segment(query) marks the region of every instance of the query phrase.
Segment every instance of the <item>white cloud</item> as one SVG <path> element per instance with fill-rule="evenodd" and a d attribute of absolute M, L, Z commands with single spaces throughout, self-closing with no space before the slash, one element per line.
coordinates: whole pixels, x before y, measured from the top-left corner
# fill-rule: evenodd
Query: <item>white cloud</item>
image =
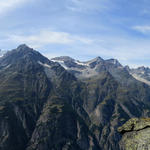
<path fill-rule="evenodd" d="M 58 45 L 61 44 L 61 47 L 62 51 L 58 48 L 57 50 L 47 51 L 46 54 L 49 57 L 63 55 L 69 55 L 73 57 L 75 57 L 82 56 L 86 61 L 87 56 L 90 58 L 97 57 L 95 56 L 100 56 L 104 58 L 115 58 L 125 65 L 126 64 L 132 65 L 133 66 L 141 64 L 137 62 L 138 59 L 143 61 L 143 59 L 148 60 L 150 56 L 150 48 L 149 41 L 147 40 L 141 40 L 135 39 L 121 38 L 109 37 L 101 36 L 93 38 L 92 37 L 88 38 L 83 36 L 76 35 L 69 33 L 65 32 L 61 32 L 55 31 L 51 29 L 44 29 L 40 31 L 36 31 L 36 34 L 30 33 L 30 35 L 20 34 L 19 33 L 13 34 L 8 33 L 7 38 L 0 42 L 3 43 L 13 43 L 16 45 L 20 45 L 18 44 L 24 43 L 34 48 L 40 49 L 44 47 L 44 48 L 48 47 L 52 44 Z M 136 62 L 132 62 L 135 60 Z"/>
<path fill-rule="evenodd" d="M 108 9 L 108 1 L 102 0 L 66 0 L 67 2 L 67 8 L 70 10 L 78 12 L 89 12 L 87 13 L 92 12 L 97 12 L 105 10 L 103 9 Z M 110 2 L 109 4 L 109 9 L 110 7 Z"/>
<path fill-rule="evenodd" d="M 141 40 L 140 38 L 140 43 L 138 39 L 119 38 L 112 37 L 99 37 L 99 39 L 101 39 L 103 38 L 103 41 L 98 43 L 98 42 L 92 44 L 88 46 L 84 45 L 86 46 L 76 47 L 77 51 L 71 53 L 73 56 L 73 53 L 75 57 L 78 56 L 82 56 L 81 59 L 84 58 L 84 60 L 87 60 L 87 57 L 91 59 L 94 57 L 99 56 L 105 59 L 113 58 L 117 59 L 124 65 L 129 65 L 132 67 L 134 67 L 144 65 L 149 66 L 150 50 L 149 40 Z"/>
<path fill-rule="evenodd" d="M 5 13 L 14 9 L 20 5 L 28 1 L 29 0 L 0 0 L 0 15 L 1 15 Z"/>
<path fill-rule="evenodd" d="M 43 29 L 45 30 L 41 30 L 38 34 L 25 35 L 23 34 L 19 34 L 9 35 L 8 33 L 8 38 L 7 40 L 11 41 L 9 42 L 18 43 L 25 43 L 35 48 L 39 48 L 44 46 L 48 44 L 63 44 L 67 45 L 77 43 L 86 44 L 90 44 L 94 42 L 94 40 L 93 39 L 89 39 L 84 37 L 82 37 L 65 32 L 60 32 L 52 31 L 47 29 Z"/>
<path fill-rule="evenodd" d="M 100 56 L 104 58 L 104 59 L 111 58 L 115 58 L 119 60 L 123 65 L 127 64 L 133 67 L 137 66 L 144 65 L 148 66 L 149 65 L 148 61 L 150 57 L 150 49 L 149 40 L 132 38 L 122 37 L 116 37 L 112 36 L 108 37 L 103 35 L 99 35 L 98 37 L 88 37 L 88 38 L 84 36 L 72 34 L 71 33 L 55 31 L 54 29 L 47 28 L 49 29 L 46 29 L 35 31 L 30 32 L 30 34 L 26 32 L 22 33 L 17 33 L 17 31 L 14 32 L 14 34 L 8 32 L 6 38 L 4 38 L 0 39 L 0 43 L 8 45 L 8 43 L 10 43 L 14 45 L 18 45 L 22 43 L 24 43 L 34 48 L 39 50 L 46 49 L 46 52 L 43 52 L 46 56 L 50 58 L 56 56 L 64 55 L 68 55 L 75 58 L 87 60 L 88 58 L 92 59 L 93 57 Z"/>
<path fill-rule="evenodd" d="M 146 25 L 144 26 L 134 26 L 133 29 L 143 33 L 147 33 L 150 32 L 150 26 Z"/>

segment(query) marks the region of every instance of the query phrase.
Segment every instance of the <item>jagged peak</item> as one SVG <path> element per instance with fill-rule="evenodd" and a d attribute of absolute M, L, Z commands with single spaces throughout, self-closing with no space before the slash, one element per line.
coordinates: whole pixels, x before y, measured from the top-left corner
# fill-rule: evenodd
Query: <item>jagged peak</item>
<path fill-rule="evenodd" d="M 99 56 L 95 58 L 84 63 L 92 64 L 90 63 L 97 62 L 105 61 Z"/>
<path fill-rule="evenodd" d="M 128 71 L 130 71 L 131 70 L 129 66 L 127 64 L 124 68 Z"/>
<path fill-rule="evenodd" d="M 33 49 L 29 47 L 29 46 L 25 44 L 22 44 L 18 46 L 17 49 L 17 50 L 21 51 L 19 50 L 33 50 Z"/>
<path fill-rule="evenodd" d="M 62 61 L 76 61 L 74 59 L 69 56 L 59 56 L 61 57 L 56 57 L 51 59 L 51 60 Z"/>
<path fill-rule="evenodd" d="M 25 44 L 23 44 L 19 45 L 16 49 L 12 49 L 12 50 L 7 52 L 1 60 L 1 63 L 5 65 L 8 64 L 6 65 L 11 64 L 20 63 L 20 61 L 23 61 L 27 63 L 30 62 L 34 62 L 34 63 L 38 62 L 36 63 L 40 62 L 44 64 L 51 64 L 52 62 L 47 58 L 41 54 L 37 51 L 31 48 Z"/>
<path fill-rule="evenodd" d="M 136 69 L 143 70 L 144 70 L 148 68 L 149 67 L 141 66 Z"/>
<path fill-rule="evenodd" d="M 92 60 L 99 61 L 103 61 L 103 59 L 99 56 L 95 58 Z"/>
<path fill-rule="evenodd" d="M 16 48 L 28 48 L 30 47 L 25 44 L 21 44 Z"/>
<path fill-rule="evenodd" d="M 116 59 L 110 58 L 112 59 L 107 59 L 106 62 L 119 66 L 122 66 L 118 60 Z"/>

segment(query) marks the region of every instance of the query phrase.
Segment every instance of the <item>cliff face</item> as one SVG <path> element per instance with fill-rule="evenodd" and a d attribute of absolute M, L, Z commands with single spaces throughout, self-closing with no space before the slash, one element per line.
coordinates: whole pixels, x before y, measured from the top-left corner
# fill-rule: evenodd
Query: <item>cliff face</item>
<path fill-rule="evenodd" d="M 25 45 L 22 45 L 16 49 L 9 52 L 0 60 L 0 150 L 78 150 L 99 150 L 100 148 L 99 144 L 94 135 L 90 130 L 91 123 L 87 113 L 86 112 L 83 107 L 83 101 L 80 96 L 80 91 L 82 84 L 78 82 L 76 78 L 57 63 L 52 62 L 46 58 L 36 51 L 30 48 Z"/>
<path fill-rule="evenodd" d="M 139 118 L 133 118 L 126 122 L 123 126 L 118 128 L 118 131 L 123 134 L 123 136 L 120 142 L 120 149 L 123 150 L 150 150 L 150 118 L 143 118 L 137 119 Z"/>

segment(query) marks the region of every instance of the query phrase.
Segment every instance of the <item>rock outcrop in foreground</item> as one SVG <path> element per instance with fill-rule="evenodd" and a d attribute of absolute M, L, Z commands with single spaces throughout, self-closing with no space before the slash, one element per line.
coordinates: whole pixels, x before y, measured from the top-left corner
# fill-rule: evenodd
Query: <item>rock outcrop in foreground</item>
<path fill-rule="evenodd" d="M 150 150 L 150 118 L 139 118 L 141 119 L 135 118 L 133 118 L 128 121 L 122 126 L 118 128 L 118 130 L 123 136 L 120 142 L 120 149 L 123 150 Z"/>

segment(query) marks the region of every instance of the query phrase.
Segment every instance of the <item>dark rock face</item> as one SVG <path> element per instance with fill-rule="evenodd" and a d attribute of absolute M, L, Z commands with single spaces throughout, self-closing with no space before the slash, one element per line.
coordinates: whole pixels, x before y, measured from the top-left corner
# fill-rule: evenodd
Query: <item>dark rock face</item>
<path fill-rule="evenodd" d="M 0 121 L 0 150 L 23 150 L 27 149 L 29 150 L 34 149 L 39 150 L 58 149 L 62 149 L 66 150 L 71 149 L 90 149 L 95 150 L 100 149 L 97 141 L 95 137 L 90 130 L 90 120 L 87 113 L 82 106 L 83 103 L 78 93 L 81 87 L 74 76 L 66 71 L 58 64 L 50 61 L 39 53 L 30 48 L 25 45 L 21 45 L 16 49 L 11 51 L 4 56 L 0 61 Z"/>
<path fill-rule="evenodd" d="M 119 142 L 121 135 L 117 132 L 117 128 L 129 119 L 133 117 L 148 117 L 150 114 L 150 106 L 149 102 L 150 98 L 150 90 L 149 86 L 134 79 L 125 68 L 122 67 L 117 61 L 112 59 L 105 61 L 99 57 L 89 62 L 80 63 L 68 57 L 57 58 L 58 61 L 64 60 L 68 67 L 77 68 L 77 70 L 65 70 L 56 60 L 50 61 L 38 52 L 25 45 L 22 45 L 15 49 L 9 52 L 0 59 L 0 149 L 3 150 L 102 150 L 119 150 Z M 86 76 L 88 72 L 84 72 L 87 65 L 92 76 Z M 80 72 L 82 74 L 82 78 L 78 76 Z M 91 72 L 90 71 L 94 68 L 95 73 Z"/>
<path fill-rule="evenodd" d="M 118 128 L 118 131 L 123 134 L 123 136 L 120 142 L 120 149 L 123 150 L 149 150 L 150 148 L 150 118 L 139 118 L 141 119 L 135 118 L 133 118 L 128 121 L 121 127 Z"/>

